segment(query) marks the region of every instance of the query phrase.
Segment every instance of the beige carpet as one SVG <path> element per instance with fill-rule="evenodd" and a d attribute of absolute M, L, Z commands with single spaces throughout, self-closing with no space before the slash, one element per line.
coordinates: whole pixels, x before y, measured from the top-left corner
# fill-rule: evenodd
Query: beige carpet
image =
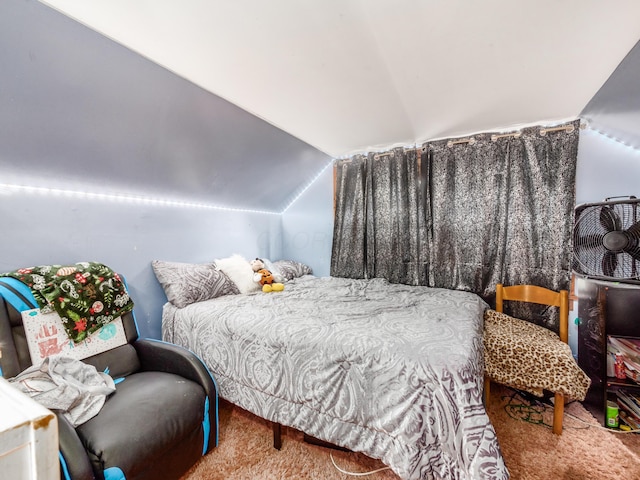
<path fill-rule="evenodd" d="M 566 412 L 587 421 L 589 425 L 565 415 L 565 429 L 562 436 L 555 436 L 549 427 L 538 422 L 551 423 L 551 411 L 532 406 L 510 390 L 495 386 L 492 390 L 492 401 L 488 411 L 497 433 L 505 460 L 513 480 L 546 480 L 551 479 L 574 480 L 612 480 L 616 479 L 635 480 L 640 479 L 640 434 L 615 434 L 597 427 L 597 421 L 577 402 L 569 403 Z M 269 423 L 221 400 L 220 413 L 220 445 L 206 456 L 184 476 L 183 480 L 209 479 L 242 480 L 268 479 L 323 480 L 362 478 L 377 480 L 397 480 L 398 476 L 387 470 L 364 477 L 353 477 L 339 472 L 332 463 L 330 452 L 340 469 L 352 472 L 366 472 L 386 467 L 381 463 L 360 454 L 343 452 L 303 443 L 302 433 L 289 429 L 283 429 L 283 448 L 279 451 L 272 447 L 272 431 Z"/>

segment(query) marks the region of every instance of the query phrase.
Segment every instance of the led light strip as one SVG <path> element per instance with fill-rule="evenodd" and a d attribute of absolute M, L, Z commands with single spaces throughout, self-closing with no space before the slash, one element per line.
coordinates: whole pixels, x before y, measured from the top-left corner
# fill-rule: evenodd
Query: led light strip
<path fill-rule="evenodd" d="M 328 168 L 333 166 L 334 160 L 332 159 L 328 164 L 324 166 L 316 176 L 298 193 L 288 205 L 284 208 L 280 214 L 284 214 L 306 191 L 310 189 L 313 184 L 317 181 Z"/>
<path fill-rule="evenodd" d="M 640 149 L 622 140 L 604 132 L 593 127 L 589 126 L 589 130 L 602 136 L 620 145 L 630 149 L 636 153 L 640 153 Z"/>
<path fill-rule="evenodd" d="M 157 199 L 147 197 L 123 194 L 114 194 L 90 192 L 35 186 L 8 184 L 0 184 L 0 191 L 5 190 L 9 192 L 19 192 L 31 194 L 37 194 L 75 198 L 114 201 L 120 202 L 162 206 L 216 210 L 275 215 L 280 215 L 276 212 L 248 209 L 225 207 L 203 203 L 171 200 Z"/>

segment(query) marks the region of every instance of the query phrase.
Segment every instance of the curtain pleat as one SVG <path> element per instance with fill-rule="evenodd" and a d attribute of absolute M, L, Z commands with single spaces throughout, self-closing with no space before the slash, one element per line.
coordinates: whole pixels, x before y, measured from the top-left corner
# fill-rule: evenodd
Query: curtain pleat
<path fill-rule="evenodd" d="M 530 283 L 557 290 L 569 287 L 571 270 L 573 213 L 575 205 L 575 180 L 579 127 L 579 120 L 572 123 L 573 131 L 560 130 L 541 135 L 539 127 L 524 128 L 519 136 L 505 136 L 493 140 L 490 134 L 473 135 L 474 142 L 450 142 L 443 140 L 425 143 L 422 150 L 405 150 L 397 148 L 383 154 L 360 155 L 337 164 L 336 210 L 331 270 L 333 276 L 360 278 L 384 277 L 393 282 L 470 291 L 489 299 L 494 293 L 496 283 L 511 284 Z M 525 317 L 557 329 L 556 319 L 545 312 L 530 311 Z"/>
<path fill-rule="evenodd" d="M 431 262 L 429 272 L 429 286 L 476 292 L 484 296 L 488 295 L 497 280 L 502 279 L 500 267 L 504 262 L 506 244 L 505 215 L 507 206 L 508 158 L 498 154 L 497 147 L 491 140 L 476 136 L 475 144 L 463 143 L 449 146 L 447 141 L 432 142 L 427 147 L 431 153 L 430 164 L 430 197 L 432 204 L 432 229 Z"/>
<path fill-rule="evenodd" d="M 416 285 L 427 283 L 427 260 L 428 245 L 421 177 L 423 170 L 421 166 L 422 156 L 414 150 L 407 151 L 400 148 L 384 154 L 370 154 L 366 156 L 356 156 L 349 160 L 338 162 L 336 173 L 336 205 L 331 270 L 331 276 L 358 278 L 383 277 L 392 282 Z"/>
<path fill-rule="evenodd" d="M 489 299 L 495 292 L 495 285 L 534 284 L 556 290 L 569 288 L 571 271 L 573 211 L 575 204 L 575 183 L 579 122 L 575 122 L 573 131 L 557 131 L 541 136 L 539 127 L 524 129 L 519 137 L 503 137 L 493 141 L 489 134 L 474 135 L 474 142 L 449 145 L 447 141 L 432 142 L 427 145 L 431 152 L 430 165 L 433 240 L 430 249 L 431 261 L 428 285 L 474 292 Z M 507 312 L 557 330 L 557 316 L 552 309 L 515 305 L 505 306 Z"/>
<path fill-rule="evenodd" d="M 351 278 L 365 278 L 365 268 L 366 212 L 365 190 L 366 172 L 366 157 L 356 156 L 347 160 L 339 161 L 336 166 L 336 174 L 334 228 L 330 272 L 332 276 Z"/>
<path fill-rule="evenodd" d="M 382 155 L 376 155 L 368 157 L 367 196 L 367 205 L 366 264 L 367 276 L 371 278 L 378 277 L 387 278 L 390 282 L 416 285 L 426 283 L 427 274 L 425 257 L 428 247 L 425 237 L 424 218 L 424 203 L 421 198 L 420 157 L 415 150 L 406 151 L 399 148 Z"/>

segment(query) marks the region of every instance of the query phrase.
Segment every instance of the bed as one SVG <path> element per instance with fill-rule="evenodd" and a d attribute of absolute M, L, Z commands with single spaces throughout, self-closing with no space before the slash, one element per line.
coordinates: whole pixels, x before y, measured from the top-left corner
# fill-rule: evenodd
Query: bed
<path fill-rule="evenodd" d="M 178 306 L 170 301 L 164 305 L 162 324 L 163 339 L 194 351 L 209 367 L 218 384 L 220 397 L 269 421 L 298 429 L 310 436 L 381 460 L 403 479 L 509 479 L 494 430 L 482 404 L 483 366 L 482 340 L 484 301 L 473 293 L 394 284 L 382 279 L 360 280 L 303 275 L 287 281 L 283 292 L 271 293 L 257 292 L 223 295 Z"/>

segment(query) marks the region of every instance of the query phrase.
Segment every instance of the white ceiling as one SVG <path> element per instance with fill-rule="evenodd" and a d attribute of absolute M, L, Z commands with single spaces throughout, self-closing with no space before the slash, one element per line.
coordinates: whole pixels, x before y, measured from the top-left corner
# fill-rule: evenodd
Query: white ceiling
<path fill-rule="evenodd" d="M 636 0 L 535 0 L 484 0 L 156 0 L 42 0 L 46 4 L 332 156 L 337 158 L 355 152 L 417 143 L 431 139 L 458 136 L 481 131 L 504 130 L 527 124 L 553 123 L 577 117 L 640 37 L 640 3 Z"/>

